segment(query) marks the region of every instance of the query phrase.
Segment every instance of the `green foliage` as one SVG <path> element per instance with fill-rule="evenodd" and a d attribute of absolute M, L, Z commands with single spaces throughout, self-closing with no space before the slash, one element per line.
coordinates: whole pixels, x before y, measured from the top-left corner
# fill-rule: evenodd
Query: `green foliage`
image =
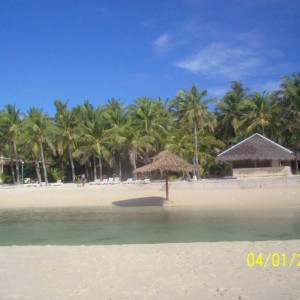
<path fill-rule="evenodd" d="M 11 176 L 7 175 L 3 173 L 4 174 L 0 174 L 0 184 L 4 184 L 5 183 L 9 184 L 12 183 L 12 179 Z"/>
<path fill-rule="evenodd" d="M 67 101 L 56 100 L 54 103 L 56 110 L 54 118 L 49 117 L 38 108 L 30 108 L 26 116 L 13 105 L 8 104 L 0 112 L 0 156 L 12 158 L 18 162 L 22 160 L 31 162 L 31 172 L 36 172 L 38 176 L 47 177 L 46 162 L 53 162 L 60 167 L 48 170 L 55 181 L 65 176 L 75 181 L 75 174 L 86 172 L 90 178 L 102 178 L 102 168 L 105 175 L 118 174 L 121 178 L 123 170 L 127 177 L 136 167 L 149 162 L 153 156 L 166 149 L 176 154 L 188 162 L 197 161 L 202 165 L 202 176 L 227 173 L 226 166 L 217 165 L 215 159 L 218 153 L 254 133 L 258 132 L 275 141 L 295 151 L 300 150 L 300 73 L 293 73 L 291 77 L 283 76 L 280 90 L 273 93 L 250 92 L 249 88 L 243 86 L 241 82 L 232 81 L 230 90 L 218 101 L 214 113 L 209 108 L 209 103 L 216 99 L 207 99 L 207 90 L 201 90 L 194 84 L 189 90 L 181 89 L 173 99 L 165 102 L 160 98 L 139 97 L 130 105 L 126 106 L 120 101 L 113 98 L 105 105 L 96 108 L 88 101 L 69 110 Z M 18 181 L 19 175 L 16 169 L 15 176 Z M 183 174 L 170 174 L 176 177 Z M 160 178 L 160 174 L 152 176 Z M 66 170 L 64 175 L 60 170 Z M 7 176 L 6 181 L 11 180 Z"/>
<path fill-rule="evenodd" d="M 182 175 L 171 175 L 168 177 L 169 181 L 182 180 L 183 179 Z"/>
<path fill-rule="evenodd" d="M 244 116 L 247 110 L 246 102 L 249 97 L 249 88 L 244 88 L 241 82 L 233 81 L 231 83 L 231 90 L 225 94 L 221 101 L 219 101 L 215 111 L 218 123 L 216 130 L 216 136 L 220 139 L 224 141 L 227 147 L 238 140 L 238 136 L 240 135 L 241 131 L 241 125 L 244 119 Z"/>
<path fill-rule="evenodd" d="M 64 171 L 61 170 L 57 168 L 53 168 L 49 169 L 49 171 L 51 175 L 55 181 L 62 180 L 64 179 Z"/>

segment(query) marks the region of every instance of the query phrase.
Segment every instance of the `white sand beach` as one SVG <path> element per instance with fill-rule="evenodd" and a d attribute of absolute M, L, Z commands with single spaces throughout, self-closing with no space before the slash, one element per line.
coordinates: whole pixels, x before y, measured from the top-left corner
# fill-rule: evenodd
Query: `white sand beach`
<path fill-rule="evenodd" d="M 181 244 L 127 245 L 97 246 L 22 246 L 0 247 L 0 299 L 290 299 L 300 299 L 300 244 L 300 240 L 285 241 L 195 243 Z M 175 206 L 198 206 L 213 210 L 242 209 L 249 210 L 259 208 L 263 210 L 271 207 L 279 212 L 292 211 L 300 206 L 300 180 L 298 176 L 292 179 L 228 181 L 204 181 L 196 183 L 171 183 L 170 197 Z M 0 188 L 0 209 L 28 207 L 49 207 L 119 205 L 133 205 L 146 204 L 150 201 L 157 201 L 158 206 L 164 195 L 164 183 L 144 185 L 90 186 L 81 187 L 71 184 L 54 187 L 11 188 L 7 187 Z M 271 265 L 248 267 L 246 258 L 249 253 L 268 255 L 276 253 L 286 255 L 288 265 L 275 267 Z M 295 260 L 289 268 L 289 262 L 295 254 Z"/>
<path fill-rule="evenodd" d="M 200 206 L 210 207 L 214 209 L 228 209 L 230 204 L 230 209 L 237 207 L 268 207 L 272 206 L 275 208 L 282 206 L 286 207 L 291 203 L 299 204 L 300 194 L 300 176 L 295 176 L 271 179 L 264 179 L 260 178 L 252 179 L 228 180 L 203 180 L 196 182 L 171 182 L 169 186 L 170 190 L 170 200 L 177 206 Z M 4 186 L 0 188 L 0 208 L 43 207 L 97 206 L 109 206 L 114 205 L 114 202 L 123 202 L 125 206 L 127 201 L 133 201 L 138 205 L 146 201 L 151 204 L 151 198 L 164 200 L 165 194 L 165 182 L 158 183 L 131 185 L 120 184 L 116 185 L 91 185 L 87 184 L 83 187 L 76 184 L 65 184 L 61 186 L 20 187 Z"/>

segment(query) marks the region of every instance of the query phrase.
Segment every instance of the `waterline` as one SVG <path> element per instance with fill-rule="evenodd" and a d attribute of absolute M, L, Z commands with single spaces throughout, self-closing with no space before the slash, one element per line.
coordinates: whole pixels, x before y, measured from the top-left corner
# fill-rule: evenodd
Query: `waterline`
<path fill-rule="evenodd" d="M 23 245 L 97 245 L 130 244 L 177 243 L 229 241 L 252 241 L 300 239 L 300 208 L 289 208 L 282 210 L 255 209 L 215 210 L 190 207 L 113 207 L 49 208 L 10 209 L 0 210 L 0 246 Z"/>

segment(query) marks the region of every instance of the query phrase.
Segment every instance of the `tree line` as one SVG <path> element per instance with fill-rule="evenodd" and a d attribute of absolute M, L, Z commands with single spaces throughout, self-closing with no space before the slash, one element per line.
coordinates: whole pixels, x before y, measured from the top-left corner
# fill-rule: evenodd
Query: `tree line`
<path fill-rule="evenodd" d="M 181 89 L 173 100 L 154 99 L 146 97 L 137 98 L 132 105 L 124 105 L 121 101 L 111 98 L 106 104 L 95 107 L 88 101 L 69 109 L 67 101 L 55 100 L 54 105 L 57 113 L 51 117 L 38 107 L 30 107 L 27 112 L 22 112 L 15 105 L 7 104 L 0 112 L 0 156 L 11 158 L 11 179 L 13 183 L 20 184 L 20 164 L 21 160 L 34 162 L 36 176 L 40 182 L 44 181 L 48 183 L 48 173 L 56 171 L 62 178 L 69 169 L 70 176 L 69 180 L 75 182 L 78 171 L 82 169 L 94 179 L 103 177 L 105 173 L 114 173 L 121 178 L 136 176 L 133 171 L 139 166 L 148 163 L 153 156 L 164 150 L 168 150 L 194 164 L 201 164 L 203 174 L 221 168 L 215 164 L 215 158 L 218 153 L 252 134 L 257 132 L 295 151 L 299 150 L 300 142 L 300 73 L 293 73 L 292 76 L 284 76 L 279 90 L 274 92 L 252 92 L 240 82 L 232 81 L 230 90 L 220 99 L 207 99 L 207 90 L 200 90 L 196 84 L 188 90 Z M 209 102 L 215 108 L 210 110 Z M 126 174 L 121 174 L 125 170 Z"/>

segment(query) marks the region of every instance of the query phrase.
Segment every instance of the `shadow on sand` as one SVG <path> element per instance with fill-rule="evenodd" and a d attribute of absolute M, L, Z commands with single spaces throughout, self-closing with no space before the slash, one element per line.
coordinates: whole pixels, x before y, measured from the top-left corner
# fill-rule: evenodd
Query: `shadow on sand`
<path fill-rule="evenodd" d="M 137 198 L 125 200 L 118 201 L 112 202 L 113 205 L 121 207 L 128 207 L 147 206 L 163 206 L 164 198 L 162 197 L 140 197 L 142 198 Z"/>

